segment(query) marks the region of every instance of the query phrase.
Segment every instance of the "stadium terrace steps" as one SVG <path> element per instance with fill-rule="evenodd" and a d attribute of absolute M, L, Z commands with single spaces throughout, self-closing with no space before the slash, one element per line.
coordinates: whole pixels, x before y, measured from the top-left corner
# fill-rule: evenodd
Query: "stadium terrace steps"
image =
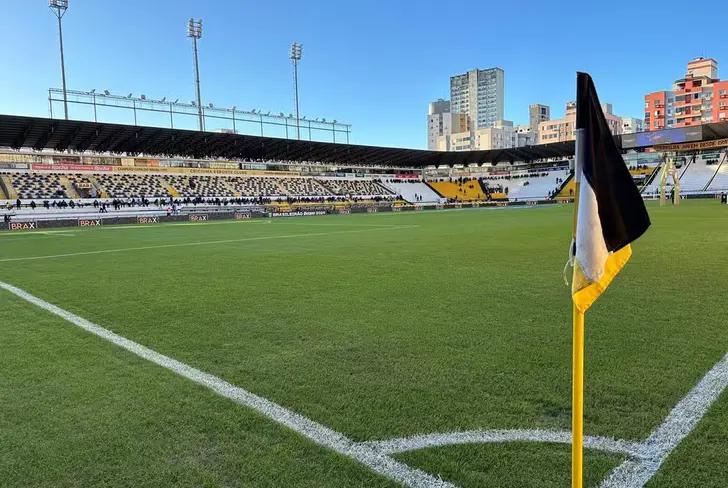
<path fill-rule="evenodd" d="M 68 176 L 64 175 L 59 175 L 59 181 L 65 190 L 68 197 L 72 199 L 76 199 L 80 198 L 80 196 L 75 188 L 72 184 Z"/>
<path fill-rule="evenodd" d="M 390 191 L 400 196 L 406 201 L 413 203 L 418 201 L 415 196 L 421 197 L 419 203 L 439 203 L 445 200 L 439 195 L 429 186 L 425 183 L 417 180 L 413 181 L 397 180 L 388 180 L 383 183 Z"/>
<path fill-rule="evenodd" d="M 569 175 L 565 180 L 561 187 L 554 198 L 558 200 L 559 199 L 565 199 L 574 198 L 575 194 L 576 184 L 575 179 L 573 174 L 569 174 Z"/>
<path fill-rule="evenodd" d="M 462 183 L 447 181 L 432 181 L 428 184 L 445 198 L 460 201 L 482 201 L 486 200 L 486 196 L 481 187 L 478 181 L 474 179 L 466 180 Z"/>
<path fill-rule="evenodd" d="M 5 198 L 13 200 L 17 198 L 17 191 L 13 188 L 12 183 L 10 179 L 7 175 L 0 175 L 0 188 L 3 191 Z"/>
<path fill-rule="evenodd" d="M 87 175 L 87 178 L 94 188 L 96 189 L 97 195 L 102 198 L 109 198 L 109 195 L 107 191 L 101 186 L 96 178 L 92 175 Z"/>

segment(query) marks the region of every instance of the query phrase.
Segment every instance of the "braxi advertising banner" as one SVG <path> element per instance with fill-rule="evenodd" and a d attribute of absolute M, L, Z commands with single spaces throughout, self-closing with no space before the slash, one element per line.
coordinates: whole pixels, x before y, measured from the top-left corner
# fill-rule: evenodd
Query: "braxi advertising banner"
<path fill-rule="evenodd" d="M 79 219 L 77 224 L 81 227 L 86 227 L 101 226 L 102 224 L 102 219 Z"/>
<path fill-rule="evenodd" d="M 139 216 L 141 217 L 137 217 L 137 223 L 142 224 L 155 224 L 159 223 L 159 218 L 155 216 L 154 217 L 150 217 L 144 216 L 145 217 Z"/>
<path fill-rule="evenodd" d="M 207 221 L 208 219 L 208 215 L 206 214 L 190 214 L 189 217 L 189 221 Z"/>
<path fill-rule="evenodd" d="M 36 230 L 37 226 L 36 222 L 33 221 L 29 222 L 9 222 L 9 230 L 13 231 L 30 230 Z"/>
<path fill-rule="evenodd" d="M 30 168 L 34 171 L 82 171 L 105 172 L 111 172 L 114 167 L 106 165 L 96 165 L 74 164 L 47 164 L 33 163 Z"/>

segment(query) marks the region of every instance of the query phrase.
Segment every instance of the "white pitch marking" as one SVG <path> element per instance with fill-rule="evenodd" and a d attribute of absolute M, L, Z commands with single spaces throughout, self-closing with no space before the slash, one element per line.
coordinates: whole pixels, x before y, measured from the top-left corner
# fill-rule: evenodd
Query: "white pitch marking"
<path fill-rule="evenodd" d="M 282 239 L 323 236 L 348 233 L 368 232 L 382 230 L 392 230 L 410 228 L 414 226 L 406 225 L 408 226 L 396 226 L 347 230 L 328 232 L 322 232 L 298 234 L 290 234 L 274 236 L 264 236 L 208 241 L 201 241 L 171 244 L 165 244 L 150 246 L 142 246 L 125 248 L 107 249 L 91 251 L 86 251 L 48 255 L 7 258 L 0 259 L 0 262 L 28 261 L 87 255 L 93 255 L 144 250 L 196 246 L 254 241 Z"/>
<path fill-rule="evenodd" d="M 424 435 L 380 441 L 355 442 L 340 433 L 212 375 L 196 369 L 125 338 L 4 282 L 0 282 L 0 287 L 33 304 L 56 315 L 77 326 L 196 383 L 206 387 L 218 394 L 255 410 L 318 444 L 356 460 L 378 473 L 412 488 L 457 488 L 452 484 L 392 459 L 391 454 L 413 450 L 459 444 L 518 442 L 554 443 L 571 444 L 571 433 L 567 431 L 530 430 L 524 429 L 455 432 Z M 728 352 L 673 409 L 663 422 L 642 443 L 594 436 L 585 436 L 584 447 L 631 456 L 601 481 L 600 488 L 642 488 L 654 475 L 668 456 L 695 427 L 711 406 L 728 386 Z"/>
<path fill-rule="evenodd" d="M 393 454 L 415 450 L 453 445 L 470 444 L 525 442 L 571 444 L 571 431 L 544 430 L 538 429 L 499 429 L 497 430 L 478 430 L 444 433 L 429 434 L 378 441 L 369 441 L 364 444 L 374 446 L 388 454 Z M 583 445 L 587 448 L 627 455 L 633 457 L 642 457 L 642 444 L 633 442 L 604 437 L 590 436 L 585 436 Z"/>
<path fill-rule="evenodd" d="M 374 447 L 352 441 L 342 434 L 273 402 L 227 382 L 222 379 L 157 352 L 43 300 L 23 290 L 0 281 L 0 287 L 24 300 L 60 317 L 78 327 L 120 347 L 146 360 L 158 365 L 211 390 L 221 396 L 252 409 L 307 438 L 317 444 L 343 455 L 354 459 L 379 474 L 412 488 L 457 488 L 452 484 L 397 461 Z"/>
<path fill-rule="evenodd" d="M 650 435 L 642 444 L 646 454 L 646 459 L 638 460 L 627 460 L 611 472 L 605 480 L 600 484 L 600 488 L 641 488 L 654 476 L 668 456 L 695 427 L 711 406 L 728 386 L 728 354 L 726 354 L 671 411 L 662 423 Z"/>

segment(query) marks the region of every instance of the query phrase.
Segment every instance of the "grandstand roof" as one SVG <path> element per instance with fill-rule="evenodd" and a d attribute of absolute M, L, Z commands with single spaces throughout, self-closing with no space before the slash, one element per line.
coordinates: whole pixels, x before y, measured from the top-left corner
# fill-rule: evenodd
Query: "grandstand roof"
<path fill-rule="evenodd" d="M 333 143 L 222 133 L 116 124 L 5 115 L 0 115 L 0 147 L 9 147 L 14 149 L 29 148 L 37 150 L 50 149 L 58 151 L 68 150 L 78 152 L 88 151 L 136 155 L 142 154 L 177 157 L 326 162 L 335 164 L 404 166 L 415 167 L 431 165 L 443 165 L 529 161 L 570 156 L 574 154 L 573 141 L 498 150 L 446 152 Z M 702 125 L 703 141 L 728 137 L 728 122 Z M 617 136 L 617 141 L 621 146 L 621 138 Z"/>
<path fill-rule="evenodd" d="M 308 141 L 234 134 L 78 121 L 4 115 L 0 115 L 0 147 L 43 149 L 103 152 L 135 155 L 142 154 L 199 158 L 217 158 L 298 161 L 315 161 L 338 164 L 410 166 L 444 165 L 535 160 L 554 157 L 565 157 L 574 154 L 574 142 L 556 143 L 511 149 L 482 151 L 446 152 Z"/>

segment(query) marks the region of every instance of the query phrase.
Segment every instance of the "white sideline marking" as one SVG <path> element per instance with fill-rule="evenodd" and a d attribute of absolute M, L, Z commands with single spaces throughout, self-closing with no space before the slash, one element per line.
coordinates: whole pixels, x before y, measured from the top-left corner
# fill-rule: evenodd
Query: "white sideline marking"
<path fill-rule="evenodd" d="M 638 460 L 627 460 L 611 472 L 605 480 L 600 484 L 600 488 L 640 488 L 651 479 L 668 456 L 695 427 L 710 407 L 728 386 L 728 354 L 726 354 L 671 411 L 660 426 L 658 426 L 642 444 L 645 450 L 646 459 Z"/>
<path fill-rule="evenodd" d="M 239 404 L 246 406 L 318 444 L 357 461 L 379 474 L 412 488 L 457 488 L 455 485 L 393 459 L 392 454 L 414 450 L 460 444 L 526 442 L 571 444 L 571 432 L 533 429 L 485 430 L 430 434 L 379 441 L 354 442 L 342 434 L 273 402 L 207 373 L 148 348 L 43 300 L 21 289 L 0 281 L 0 288 L 140 357 L 169 370 Z M 611 472 L 600 484 L 599 488 L 642 488 L 654 475 L 668 456 L 695 427 L 711 406 L 728 386 L 728 353 L 713 366 L 690 392 L 678 402 L 662 423 L 644 441 L 636 442 L 603 437 L 585 436 L 584 445 L 588 448 L 627 455 L 629 458 Z"/>
<path fill-rule="evenodd" d="M 252 409 L 307 438 L 317 444 L 358 461 L 377 473 L 412 488 L 456 488 L 452 484 L 399 462 L 373 447 L 350 440 L 346 436 L 244 389 L 229 383 L 217 377 L 157 352 L 32 295 L 25 291 L 0 281 L 0 287 L 24 300 L 60 317 L 84 330 L 116 345 L 134 354 L 211 390 L 221 396 Z"/>
<path fill-rule="evenodd" d="M 43 238 L 62 237 L 75 237 L 75 233 L 71 233 L 66 231 L 62 232 L 54 231 L 56 232 L 22 232 L 15 235 L 11 234 L 0 234 L 0 241 L 11 241 L 25 239 L 29 237 L 39 237 Z"/>
<path fill-rule="evenodd" d="M 283 239 L 315 236 L 325 236 L 337 234 L 367 232 L 382 230 L 392 230 L 419 227 L 416 225 L 401 225 L 403 226 L 371 227 L 362 229 L 296 234 L 287 234 L 275 236 L 263 236 L 207 241 L 199 241 L 183 243 L 165 244 L 149 246 L 142 246 L 125 248 L 107 249 L 91 251 L 86 251 L 48 255 L 7 258 L 0 259 L 1 262 L 27 261 L 86 255 L 92 255 L 144 250 L 209 245 L 253 241 Z"/>

